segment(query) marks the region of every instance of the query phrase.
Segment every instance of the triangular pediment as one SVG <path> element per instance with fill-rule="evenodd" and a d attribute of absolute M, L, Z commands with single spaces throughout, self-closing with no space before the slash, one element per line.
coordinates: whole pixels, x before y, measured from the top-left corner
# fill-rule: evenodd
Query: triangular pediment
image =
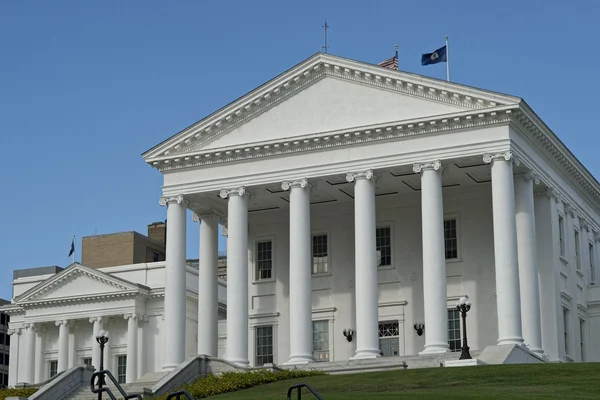
<path fill-rule="evenodd" d="M 98 270 L 75 263 L 59 273 L 42 282 L 15 299 L 15 304 L 20 304 L 39 301 L 50 301 L 58 299 L 71 298 L 93 297 L 121 292 L 128 293 L 135 291 L 145 292 L 147 288 L 145 288 L 137 284 L 109 275 Z"/>
<path fill-rule="evenodd" d="M 383 123 L 490 108 L 519 103 L 518 98 L 447 82 L 324 54 L 317 54 L 292 68 L 284 73 L 148 151 L 143 156 L 148 163 L 155 165 L 179 158 L 197 157 L 204 151 L 219 149 L 227 150 L 248 144 L 261 143 Z"/>

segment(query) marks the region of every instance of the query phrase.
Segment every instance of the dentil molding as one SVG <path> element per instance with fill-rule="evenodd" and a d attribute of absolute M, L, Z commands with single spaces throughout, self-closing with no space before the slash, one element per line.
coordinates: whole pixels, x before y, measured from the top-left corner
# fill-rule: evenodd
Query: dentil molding
<path fill-rule="evenodd" d="M 357 173 L 351 172 L 346 174 L 346 180 L 351 183 L 357 180 L 364 179 L 368 180 L 373 178 L 374 176 L 373 170 L 370 169 L 362 172 L 355 172 Z"/>

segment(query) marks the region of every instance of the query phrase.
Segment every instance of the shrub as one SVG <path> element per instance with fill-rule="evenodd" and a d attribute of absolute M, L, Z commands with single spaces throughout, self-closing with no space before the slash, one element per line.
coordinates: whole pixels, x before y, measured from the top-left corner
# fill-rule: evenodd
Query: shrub
<path fill-rule="evenodd" d="M 0 389 L 0 400 L 4 400 L 8 397 L 22 397 L 27 398 L 33 394 L 38 391 L 38 388 L 31 387 L 29 388 L 16 388 Z"/>
<path fill-rule="evenodd" d="M 247 372 L 226 372 L 220 375 L 208 375 L 185 387 L 186 390 L 193 396 L 197 398 L 203 398 L 216 395 L 273 382 L 282 380 L 298 378 L 310 376 L 323 375 L 323 372 L 316 370 L 282 370 L 278 371 L 262 370 Z M 157 400 L 162 400 L 166 399 L 167 395 L 157 398 Z"/>

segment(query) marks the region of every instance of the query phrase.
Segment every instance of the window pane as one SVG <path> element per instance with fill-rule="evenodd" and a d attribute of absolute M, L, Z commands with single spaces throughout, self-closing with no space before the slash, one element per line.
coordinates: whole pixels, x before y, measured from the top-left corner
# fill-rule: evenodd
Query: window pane
<path fill-rule="evenodd" d="M 313 321 L 313 355 L 316 362 L 325 362 L 329 361 L 329 321 Z"/>
<path fill-rule="evenodd" d="M 121 355 L 123 356 L 118 356 L 117 361 L 117 379 L 118 383 L 125 383 L 126 381 L 126 374 L 127 356 L 125 355 Z"/>
<path fill-rule="evenodd" d="M 312 252 L 313 264 L 312 273 L 315 274 L 326 273 L 329 271 L 328 266 L 328 236 L 325 234 L 321 235 L 314 235 L 312 238 Z"/>
<path fill-rule="evenodd" d="M 257 280 L 266 279 L 270 279 L 272 276 L 272 242 L 270 241 L 257 242 Z"/>
<path fill-rule="evenodd" d="M 450 351 L 461 351 L 461 340 L 460 317 L 460 312 L 455 309 L 448 309 L 448 331 L 449 347 Z"/>
<path fill-rule="evenodd" d="M 391 266 L 391 227 L 381 227 L 376 229 L 376 249 L 380 257 L 380 261 L 379 266 Z"/>
<path fill-rule="evenodd" d="M 457 226 L 456 219 L 444 220 L 444 231 L 445 253 L 445 259 L 454 259 L 458 258 L 458 249 Z"/>
<path fill-rule="evenodd" d="M 261 366 L 267 363 L 273 363 L 273 330 L 272 326 L 265 326 L 261 327 L 256 327 L 256 366 Z"/>

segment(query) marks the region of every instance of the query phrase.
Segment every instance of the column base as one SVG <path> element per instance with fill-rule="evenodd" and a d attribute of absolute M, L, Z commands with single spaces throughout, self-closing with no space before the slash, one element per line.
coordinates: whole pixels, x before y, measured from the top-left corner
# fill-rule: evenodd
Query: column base
<path fill-rule="evenodd" d="M 511 337 L 507 338 L 499 338 L 496 344 L 500 346 L 505 345 L 513 345 L 522 344 L 525 340 L 521 337 Z"/>
<path fill-rule="evenodd" d="M 309 354 L 306 354 L 302 355 L 296 355 L 290 356 L 290 358 L 286 363 L 282 364 L 287 366 L 300 364 L 306 364 L 313 363 L 315 362 L 313 356 Z"/>
<path fill-rule="evenodd" d="M 373 359 L 374 359 L 382 356 L 381 351 L 380 349 L 363 349 L 361 350 L 357 350 L 354 356 L 349 359 L 352 360 Z"/>
<path fill-rule="evenodd" d="M 449 352 L 449 349 L 448 344 L 440 344 L 438 345 L 426 345 L 423 351 L 422 351 L 417 354 L 422 355 L 434 355 L 445 354 Z"/>

